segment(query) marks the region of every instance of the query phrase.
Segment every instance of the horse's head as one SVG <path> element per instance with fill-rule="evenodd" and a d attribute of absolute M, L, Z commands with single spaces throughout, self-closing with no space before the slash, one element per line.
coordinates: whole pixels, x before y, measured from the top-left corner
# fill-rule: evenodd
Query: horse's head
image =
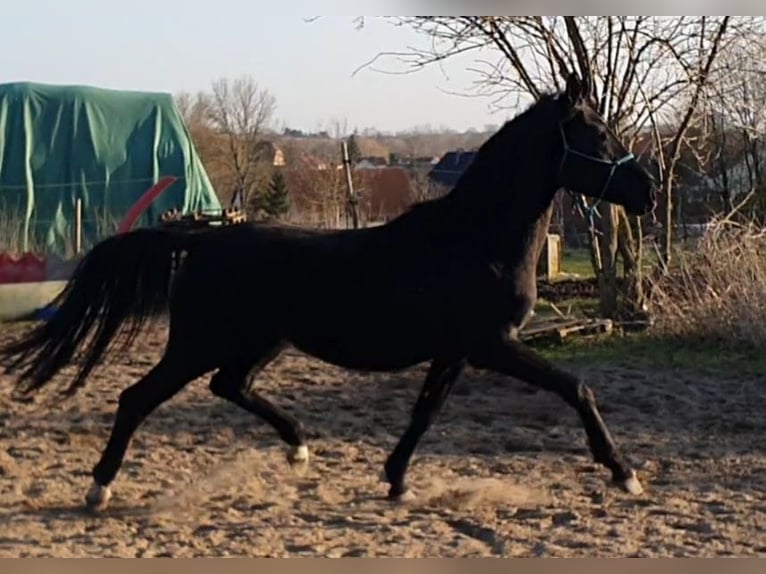
<path fill-rule="evenodd" d="M 559 167 L 559 186 L 574 192 L 622 206 L 632 215 L 644 215 L 654 210 L 656 203 L 656 191 L 655 182 L 647 170 L 643 168 L 608 127 L 605 122 L 590 104 L 590 85 L 578 78 L 576 74 L 570 74 L 565 91 L 557 98 L 561 111 L 561 118 L 558 125 L 558 134 L 561 139 L 563 150 Z"/>

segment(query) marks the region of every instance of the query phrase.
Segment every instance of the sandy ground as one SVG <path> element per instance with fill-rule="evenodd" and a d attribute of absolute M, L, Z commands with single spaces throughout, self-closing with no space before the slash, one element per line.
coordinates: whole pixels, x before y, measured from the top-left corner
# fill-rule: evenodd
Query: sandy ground
<path fill-rule="evenodd" d="M 283 446 L 263 422 L 208 393 L 207 378 L 199 380 L 153 414 L 138 431 L 116 483 L 110 509 L 97 517 L 83 511 L 82 497 L 90 483 L 90 471 L 107 439 L 119 392 L 145 372 L 156 359 L 165 339 L 161 328 L 144 336 L 132 353 L 100 368 L 80 394 L 62 403 L 50 394 L 28 404 L 8 400 L 9 377 L 0 375 L 0 556 L 404 556 L 717 556 L 766 555 L 766 385 L 760 380 L 714 378 L 694 373 L 592 366 L 578 368 L 594 389 L 612 433 L 636 463 L 647 493 L 634 498 L 608 485 L 608 472 L 590 462 L 579 420 L 558 399 L 509 379 L 468 370 L 416 453 L 408 477 L 419 498 L 405 506 L 385 501 L 386 485 L 377 481 L 384 459 L 402 431 L 424 375 L 423 368 L 387 375 L 362 375 L 339 370 L 290 351 L 261 374 L 259 389 L 302 419 L 310 435 L 311 463 L 302 472 L 287 465 Z"/>

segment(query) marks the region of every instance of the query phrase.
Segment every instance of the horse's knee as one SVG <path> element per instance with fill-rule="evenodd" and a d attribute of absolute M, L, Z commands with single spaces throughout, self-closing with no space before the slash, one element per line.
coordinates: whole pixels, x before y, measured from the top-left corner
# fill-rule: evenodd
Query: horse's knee
<path fill-rule="evenodd" d="M 240 391 L 238 381 L 234 380 L 224 372 L 218 371 L 211 379 L 209 385 L 209 390 L 216 396 L 225 399 L 233 399 Z"/>

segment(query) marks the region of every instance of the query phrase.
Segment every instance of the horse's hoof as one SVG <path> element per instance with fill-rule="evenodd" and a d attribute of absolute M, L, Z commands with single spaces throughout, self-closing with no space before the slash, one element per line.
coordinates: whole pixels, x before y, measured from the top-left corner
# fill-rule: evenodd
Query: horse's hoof
<path fill-rule="evenodd" d="M 301 445 L 297 446 L 291 446 L 288 451 L 287 456 L 288 460 L 291 465 L 307 464 L 309 460 L 309 451 L 307 445 Z"/>
<path fill-rule="evenodd" d="M 412 502 L 416 500 L 416 496 L 412 490 L 408 489 L 401 493 L 393 493 L 389 492 L 388 499 L 391 503 L 404 504 Z"/>
<path fill-rule="evenodd" d="M 618 481 L 618 485 L 626 492 L 632 495 L 637 496 L 642 494 L 644 490 L 641 484 L 636 475 L 635 471 L 631 471 L 630 475 L 626 480 Z"/>
<path fill-rule="evenodd" d="M 88 491 L 85 496 L 86 509 L 92 512 L 98 512 L 103 510 L 106 508 L 111 497 L 111 491 L 108 486 L 103 486 L 94 482 Z"/>

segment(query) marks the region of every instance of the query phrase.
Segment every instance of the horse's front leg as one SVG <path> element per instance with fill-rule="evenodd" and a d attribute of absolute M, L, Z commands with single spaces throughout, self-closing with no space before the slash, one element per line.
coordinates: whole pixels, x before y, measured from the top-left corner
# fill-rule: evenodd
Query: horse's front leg
<path fill-rule="evenodd" d="M 514 377 L 535 386 L 557 394 L 577 411 L 583 423 L 594 460 L 610 469 L 612 473 L 613 481 L 626 491 L 635 495 L 640 494 L 643 490 L 634 470 L 627 463 L 615 443 L 598 411 L 594 395 L 590 388 L 577 377 L 558 368 L 531 350 L 520 341 L 508 336 L 497 336 L 476 346 L 476 350 L 469 355 L 469 364 L 474 367 L 493 371 Z"/>

